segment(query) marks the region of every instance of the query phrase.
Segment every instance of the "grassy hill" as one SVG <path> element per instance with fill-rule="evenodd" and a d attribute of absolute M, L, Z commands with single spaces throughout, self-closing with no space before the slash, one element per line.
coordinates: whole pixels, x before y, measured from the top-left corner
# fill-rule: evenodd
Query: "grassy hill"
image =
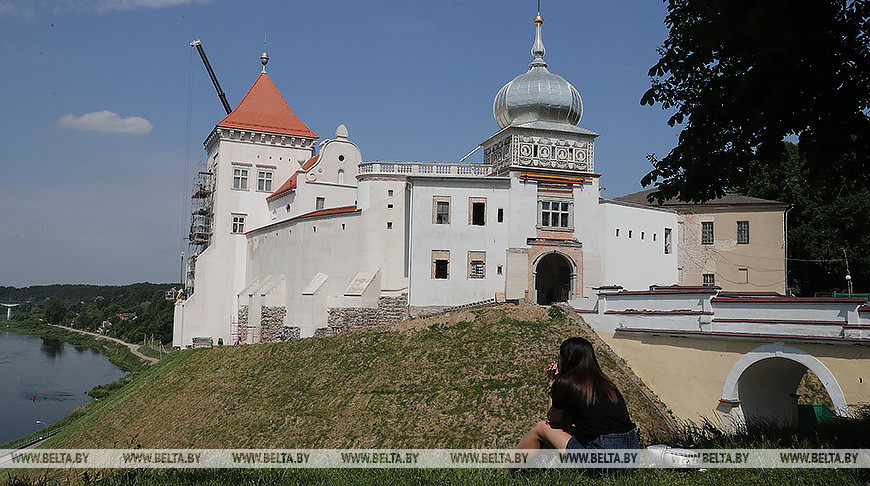
<path fill-rule="evenodd" d="M 547 400 L 544 367 L 556 358 L 559 344 L 569 336 L 590 334 L 588 327 L 572 318 L 549 318 L 545 308 L 508 306 L 415 320 L 389 330 L 369 330 L 283 343 L 192 350 L 173 353 L 144 372 L 115 394 L 86 408 L 46 447 L 77 448 L 125 447 L 133 444 L 149 447 L 251 448 L 256 447 L 416 447 L 421 448 L 512 447 L 534 422 L 543 418 Z M 599 342 L 600 363 L 624 393 L 632 416 L 645 436 L 666 430 L 666 421 Z"/>

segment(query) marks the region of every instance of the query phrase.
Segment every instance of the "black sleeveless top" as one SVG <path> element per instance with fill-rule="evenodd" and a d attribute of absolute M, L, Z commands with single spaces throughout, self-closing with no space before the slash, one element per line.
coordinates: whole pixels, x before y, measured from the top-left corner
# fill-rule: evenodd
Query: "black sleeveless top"
<path fill-rule="evenodd" d="M 568 395 L 564 385 L 557 379 L 553 384 L 550 392 L 553 407 L 565 411 L 568 415 L 568 422 L 572 425 L 564 428 L 575 437 L 580 443 L 587 443 L 602 435 L 628 432 L 635 428 L 635 424 L 631 420 L 624 400 L 617 388 L 617 403 L 610 402 L 606 394 L 598 393 L 594 404 L 588 405 L 574 402 Z"/>

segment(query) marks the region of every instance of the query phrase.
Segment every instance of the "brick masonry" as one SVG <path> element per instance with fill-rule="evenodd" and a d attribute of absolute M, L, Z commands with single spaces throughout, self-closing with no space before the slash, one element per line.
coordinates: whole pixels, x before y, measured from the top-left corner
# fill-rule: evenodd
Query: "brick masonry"
<path fill-rule="evenodd" d="M 354 329 L 383 326 L 399 322 L 408 318 L 408 308 L 407 293 L 394 297 L 386 296 L 380 297 L 377 308 L 354 308 L 348 307 L 328 309 L 328 315 L 327 328 L 316 329 L 315 336 L 335 334 Z"/>

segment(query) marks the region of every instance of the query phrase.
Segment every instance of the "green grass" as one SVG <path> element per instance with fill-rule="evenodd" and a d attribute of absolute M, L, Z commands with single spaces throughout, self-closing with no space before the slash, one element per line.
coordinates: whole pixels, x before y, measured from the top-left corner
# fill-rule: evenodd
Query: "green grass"
<path fill-rule="evenodd" d="M 370 447 L 425 448 L 513 447 L 533 423 L 543 417 L 547 401 L 545 365 L 556 358 L 558 346 L 565 338 L 585 332 L 577 324 L 564 319 L 547 319 L 545 308 L 539 311 L 538 320 L 517 320 L 500 308 L 465 313 L 462 320 L 435 317 L 421 322 L 416 328 L 401 330 L 370 330 L 282 343 L 197 349 L 171 353 L 116 391 L 88 407 L 77 421 L 48 441 L 47 447 L 100 448 L 123 444 L 134 438 L 141 447 L 199 447 L 203 448 L 278 447 Z M 649 403 L 628 385 L 621 384 L 633 417 L 644 432 L 663 428 L 648 411 Z"/>
<path fill-rule="evenodd" d="M 409 329 L 361 331 L 283 343 L 175 351 L 99 400 L 83 407 L 61 422 L 68 427 L 44 443 L 46 448 L 354 448 L 513 448 L 529 426 L 543 417 L 546 402 L 544 366 L 555 358 L 560 342 L 571 335 L 589 336 L 589 329 L 555 312 L 549 316 L 545 310 L 519 318 L 507 308 L 495 308 L 424 319 Z M 6 484 L 148 484 L 418 484 L 612 484 L 616 485 L 669 484 L 857 484 L 870 479 L 865 471 L 835 470 L 730 470 L 690 471 L 642 470 L 625 477 L 592 479 L 572 470 L 535 471 L 513 477 L 490 470 L 354 470 L 52 471 L 44 478 L 39 471 L 13 471 Z M 648 442 L 651 435 L 689 446 L 710 447 L 868 447 L 870 415 L 849 424 L 834 423 L 824 432 L 759 426 L 728 436 L 705 424 L 684 426 L 674 433 L 619 368 L 620 359 L 597 343 L 595 348 L 602 366 L 624 393 L 633 419 Z"/>
<path fill-rule="evenodd" d="M 138 352 L 146 356 L 153 358 L 161 358 L 161 353 L 153 348 L 147 345 L 140 345 L 137 349 Z"/>
<path fill-rule="evenodd" d="M 59 477 L 32 477 L 14 473 L 5 484 L 26 486 L 37 485 L 63 485 L 73 483 L 95 485 L 187 485 L 191 484 L 220 486 L 229 485 L 278 485 L 344 486 L 350 484 L 389 484 L 393 486 L 414 485 L 418 486 L 447 484 L 553 486 L 563 485 L 668 486 L 753 484 L 779 486 L 786 485 L 813 485 L 834 484 L 843 486 L 865 484 L 870 478 L 868 471 L 823 469 L 799 470 L 718 470 L 698 471 L 642 470 L 625 476 L 592 478 L 573 470 L 541 470 L 516 475 L 504 474 L 494 470 L 445 469 L 412 470 L 340 469 L 311 469 L 307 470 L 228 470 L 92 471 L 70 471 Z"/>

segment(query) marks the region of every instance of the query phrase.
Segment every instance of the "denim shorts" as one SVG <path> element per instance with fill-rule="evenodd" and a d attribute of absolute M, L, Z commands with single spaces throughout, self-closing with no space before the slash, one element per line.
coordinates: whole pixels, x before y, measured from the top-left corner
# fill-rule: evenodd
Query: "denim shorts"
<path fill-rule="evenodd" d="M 640 448 L 635 429 L 633 429 L 628 432 L 624 433 L 607 434 L 599 436 L 587 443 L 582 443 L 572 436 L 567 443 L 566 449 L 638 449 Z"/>
<path fill-rule="evenodd" d="M 599 436 L 587 443 L 582 443 L 572 436 L 567 443 L 566 450 L 587 449 L 640 449 L 640 447 L 635 429 L 625 433 L 606 434 Z M 620 475 L 628 473 L 636 468 L 619 468 L 597 469 L 587 469 L 587 473 L 593 476 L 606 475 Z"/>

